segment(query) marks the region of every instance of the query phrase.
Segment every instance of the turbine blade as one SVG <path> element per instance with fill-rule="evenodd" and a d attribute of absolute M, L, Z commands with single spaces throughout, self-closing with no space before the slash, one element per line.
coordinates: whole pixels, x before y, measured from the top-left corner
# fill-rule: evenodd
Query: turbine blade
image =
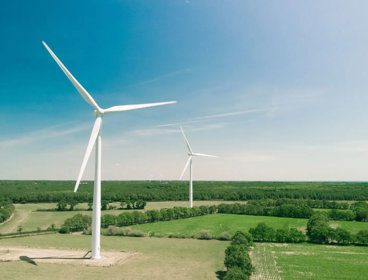
<path fill-rule="evenodd" d="M 101 109 L 90 95 L 83 87 L 74 77 L 63 64 L 48 46 L 43 40 L 42 42 L 43 44 L 47 50 L 62 70 L 83 98 L 88 104 L 100 112 L 102 111 Z"/>
<path fill-rule="evenodd" d="M 166 102 L 152 103 L 144 104 L 126 105 L 114 106 L 104 110 L 104 113 L 111 113 L 118 112 L 127 111 L 145 108 L 159 106 L 171 104 L 176 103 L 176 101 L 169 101 L 171 102 Z"/>
<path fill-rule="evenodd" d="M 190 156 L 187 161 L 181 174 L 179 180 L 181 180 L 186 170 L 187 169 L 191 159 L 192 159 L 192 156 Z"/>
<path fill-rule="evenodd" d="M 74 190 L 74 192 L 76 192 L 78 188 L 80 182 L 85 169 L 93 147 L 95 143 L 101 127 L 102 119 L 101 117 L 98 117 L 95 122 L 93 127 L 92 131 L 87 147 L 83 160 L 76 184 Z"/>
<path fill-rule="evenodd" d="M 210 157 L 218 158 L 218 156 L 211 155 L 199 153 L 193 153 L 194 156 L 197 156 Z"/>
<path fill-rule="evenodd" d="M 188 149 L 191 154 L 193 154 L 191 147 L 188 140 L 187 139 L 182 128 L 183 127 L 180 127 L 181 131 L 186 143 Z"/>

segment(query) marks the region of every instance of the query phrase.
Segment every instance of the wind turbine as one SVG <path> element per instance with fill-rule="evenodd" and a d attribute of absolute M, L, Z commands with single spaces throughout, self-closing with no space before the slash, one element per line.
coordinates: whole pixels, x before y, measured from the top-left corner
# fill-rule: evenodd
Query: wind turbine
<path fill-rule="evenodd" d="M 196 156 L 207 157 L 213 157 L 217 158 L 217 156 L 209 155 L 208 154 L 196 153 L 193 152 L 188 140 L 187 139 L 182 128 L 181 126 L 180 128 L 188 149 L 188 155 L 189 157 L 186 163 L 182 172 L 179 180 L 181 180 L 185 172 L 188 167 L 189 164 L 190 166 L 190 173 L 189 192 L 189 205 L 191 209 L 193 206 L 193 185 L 192 178 L 193 174 L 192 169 L 192 158 Z"/>
<path fill-rule="evenodd" d="M 62 63 L 44 41 L 41 41 L 47 50 L 83 98 L 94 110 L 94 115 L 96 119 L 93 128 L 82 163 L 80 171 L 75 185 L 74 192 L 76 192 L 86 167 L 87 162 L 91 154 L 93 146 L 95 145 L 95 153 L 96 151 L 95 164 L 94 193 L 93 198 L 92 237 L 92 259 L 97 259 L 101 258 L 100 253 L 100 234 L 101 212 L 101 140 L 100 131 L 102 122 L 102 118 L 105 113 L 111 113 L 127 111 L 176 103 L 175 101 L 156 103 L 143 104 L 114 106 L 106 109 L 102 109 L 91 96 L 73 76 Z"/>

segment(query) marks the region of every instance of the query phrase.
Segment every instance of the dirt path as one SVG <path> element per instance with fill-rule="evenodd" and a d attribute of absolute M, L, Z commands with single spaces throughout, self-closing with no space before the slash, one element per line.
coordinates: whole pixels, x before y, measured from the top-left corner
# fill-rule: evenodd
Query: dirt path
<path fill-rule="evenodd" d="M 6 220 L 4 222 L 0 223 L 0 226 L 10 221 L 14 216 L 14 211 L 11 216 Z"/>
<path fill-rule="evenodd" d="M 255 272 L 251 275 L 251 280 L 281 280 L 280 272 L 277 266 L 276 259 L 272 251 L 272 243 L 255 243 L 255 246 L 251 252 L 250 255 L 252 262 L 255 268 Z"/>
<path fill-rule="evenodd" d="M 21 225 L 28 217 L 31 212 L 27 211 L 28 210 L 17 208 L 17 206 L 13 215 L 14 217 L 10 220 L 7 221 L 7 222 L 0 225 L 0 232 L 3 233 L 9 233 L 16 232 L 17 229 L 19 225 Z"/>

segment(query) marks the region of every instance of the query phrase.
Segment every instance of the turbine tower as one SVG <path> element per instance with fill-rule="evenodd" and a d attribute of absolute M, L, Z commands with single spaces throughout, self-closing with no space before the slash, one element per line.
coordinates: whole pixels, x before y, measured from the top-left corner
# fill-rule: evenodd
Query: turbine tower
<path fill-rule="evenodd" d="M 193 175 L 192 168 L 192 158 L 196 156 L 209 157 L 213 157 L 217 158 L 217 156 L 209 155 L 208 154 L 196 153 L 193 152 L 188 140 L 187 139 L 182 128 L 181 126 L 180 128 L 188 149 L 188 155 L 189 157 L 186 163 L 182 172 L 179 180 L 181 180 L 185 172 L 188 167 L 188 165 L 190 165 L 190 169 L 189 193 L 189 205 L 191 209 L 193 206 L 193 184 L 192 179 Z"/>
<path fill-rule="evenodd" d="M 92 259 L 97 259 L 101 258 L 100 253 L 100 234 L 101 212 L 101 140 L 100 131 L 102 122 L 102 118 L 105 113 L 111 113 L 127 111 L 176 103 L 175 101 L 156 103 L 143 104 L 114 106 L 106 109 L 102 109 L 91 96 L 73 76 L 62 63 L 44 41 L 42 43 L 50 54 L 83 98 L 94 110 L 94 115 L 96 119 L 93 128 L 82 163 L 80 171 L 75 185 L 74 192 L 76 192 L 86 167 L 86 165 L 94 145 L 96 154 L 95 161 L 95 170 L 94 187 L 93 204 L 92 227 Z"/>

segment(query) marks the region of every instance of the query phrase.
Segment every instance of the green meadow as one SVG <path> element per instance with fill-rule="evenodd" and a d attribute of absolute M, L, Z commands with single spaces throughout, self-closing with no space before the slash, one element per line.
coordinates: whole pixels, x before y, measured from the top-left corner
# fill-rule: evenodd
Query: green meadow
<path fill-rule="evenodd" d="M 131 228 L 138 229 L 147 233 L 152 232 L 156 234 L 167 236 L 171 234 L 177 235 L 184 234 L 189 236 L 198 234 L 201 230 L 209 230 L 213 235 L 218 236 L 223 232 L 228 232 L 232 234 L 238 230 L 247 231 L 252 227 L 254 227 L 259 223 L 263 222 L 275 228 L 281 228 L 294 227 L 304 231 L 306 227 L 308 219 L 261 216 L 241 215 L 225 214 L 215 214 L 213 215 L 202 216 L 185 219 L 168 221 L 146 224 L 137 225 L 131 226 Z M 364 229 L 368 229 L 368 223 L 364 222 L 348 221 L 334 221 L 330 224 L 335 227 L 339 226 L 354 233 Z"/>
<path fill-rule="evenodd" d="M 336 280 L 340 279 L 363 280 L 367 279 L 368 271 L 368 251 L 367 247 L 350 246 L 339 246 L 321 245 L 305 243 L 299 244 L 285 244 L 263 243 L 256 243 L 252 258 L 256 267 L 256 271 L 254 277 L 258 279 L 276 279 L 291 280 L 303 279 L 324 280 Z"/>

